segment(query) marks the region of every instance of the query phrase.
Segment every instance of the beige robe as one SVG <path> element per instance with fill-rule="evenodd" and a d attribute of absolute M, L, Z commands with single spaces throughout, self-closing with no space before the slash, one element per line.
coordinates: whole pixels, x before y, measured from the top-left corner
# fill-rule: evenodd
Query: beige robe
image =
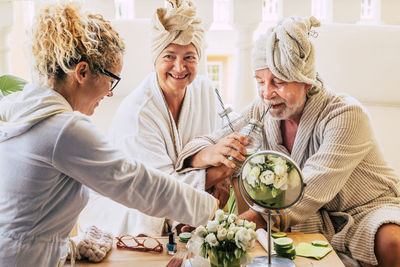
<path fill-rule="evenodd" d="M 376 265 L 377 261 L 374 252 L 374 240 L 375 234 L 380 225 L 390 222 L 400 224 L 400 205 L 399 178 L 387 164 L 376 141 L 367 112 L 358 101 L 349 96 L 336 94 L 328 90 L 324 89 L 308 99 L 302 115 L 292 151 L 290 154 L 283 144 L 279 121 L 273 119 L 267 115 L 264 121 L 265 137 L 264 148 L 282 152 L 290 156 L 302 169 L 306 186 L 302 200 L 287 210 L 287 226 L 291 227 L 292 231 L 315 232 L 323 233 L 328 239 L 336 250 L 349 254 L 359 261 Z M 179 159 L 177 167 L 181 169 L 183 160 L 197 151 L 215 141 L 225 133 L 221 131 L 211 136 L 194 140 L 185 147 Z M 241 120 L 240 124 L 252 117 L 258 118 L 265 108 L 260 101 L 255 101 L 244 113 L 246 119 Z"/>

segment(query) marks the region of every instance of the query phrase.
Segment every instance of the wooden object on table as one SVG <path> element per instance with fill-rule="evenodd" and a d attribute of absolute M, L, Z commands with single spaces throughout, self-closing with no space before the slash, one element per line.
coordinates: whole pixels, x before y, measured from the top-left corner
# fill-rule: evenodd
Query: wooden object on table
<path fill-rule="evenodd" d="M 113 248 L 102 262 L 98 263 L 94 263 L 78 261 L 75 266 L 78 267 L 130 267 L 134 266 L 147 267 L 165 267 L 171 259 L 173 257 L 166 254 L 165 250 L 160 254 L 155 253 L 141 252 L 117 249 L 114 242 Z M 306 266 L 323 267 L 345 267 L 333 249 L 330 253 L 320 260 L 316 260 L 297 256 L 293 263 L 300 267 Z M 322 234 L 288 233 L 288 237 L 293 238 L 295 247 L 299 242 L 311 242 L 315 240 L 326 240 Z M 253 257 L 262 256 L 266 256 L 267 252 L 263 248 L 257 240 L 255 248 L 250 251 L 250 255 Z M 185 249 L 186 244 L 178 241 L 178 251 L 184 249 Z M 164 237 L 160 238 L 156 238 L 165 245 L 168 241 L 168 237 Z M 64 266 L 70 266 L 68 263 Z"/>
<path fill-rule="evenodd" d="M 319 260 L 297 256 L 294 260 L 295 266 L 305 266 L 328 267 L 345 267 L 338 256 L 334 250 L 330 251 L 326 256 Z M 292 238 L 295 246 L 302 242 L 310 243 L 316 240 L 321 240 L 328 241 L 322 234 L 306 234 L 298 232 L 291 233 L 289 232 L 286 236 Z M 260 244 L 259 242 L 256 242 L 257 245 L 255 250 L 251 252 L 252 257 L 267 256 L 267 253 Z M 328 247 L 331 247 L 330 243 Z"/>

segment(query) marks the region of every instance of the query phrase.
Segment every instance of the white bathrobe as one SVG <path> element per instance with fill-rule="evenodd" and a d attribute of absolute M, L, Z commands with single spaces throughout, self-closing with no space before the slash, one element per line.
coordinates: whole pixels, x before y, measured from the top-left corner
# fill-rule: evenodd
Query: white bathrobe
<path fill-rule="evenodd" d="M 187 88 L 180 113 L 178 125 L 174 122 L 172 115 L 168 109 L 157 81 L 156 73 L 152 72 L 144 80 L 139 87 L 123 100 L 115 115 L 111 128 L 111 137 L 114 143 L 127 154 L 144 162 L 149 165 L 169 174 L 176 179 L 184 182 L 195 188 L 204 190 L 205 184 L 205 170 L 197 170 L 180 174 L 175 173 L 175 165 L 178 155 L 184 146 L 194 137 L 210 133 L 221 127 L 223 122 L 218 115 L 221 109 L 210 81 L 199 74 Z M 129 233 L 134 235 L 143 233 L 154 236 L 162 236 L 165 219 L 148 216 L 136 210 L 130 209 L 95 194 L 91 194 L 91 198 L 88 205 L 83 212 L 80 218 L 80 223 L 83 228 L 92 223 L 115 234 Z M 95 216 L 95 221 L 86 219 Z M 108 218 L 113 217 L 113 222 Z"/>
<path fill-rule="evenodd" d="M 354 258 L 365 263 L 376 265 L 377 261 L 374 252 L 374 239 L 376 231 L 382 224 L 390 222 L 400 224 L 400 179 L 387 164 L 376 141 L 367 112 L 358 101 L 351 97 L 344 95 L 339 95 L 323 88 L 319 93 L 309 98 L 306 103 L 297 132 L 292 152 L 290 154 L 283 143 L 280 125 L 281 121 L 274 119 L 267 115 L 264 121 L 265 136 L 264 148 L 279 151 L 288 155 L 299 165 L 302 170 L 306 185 L 303 199 L 292 207 L 288 208 L 286 227 L 291 227 L 293 231 L 311 232 L 319 232 L 325 235 L 337 251 L 349 254 Z M 227 132 L 220 131 L 210 136 L 194 140 L 185 147 L 178 160 L 179 169 L 184 172 L 183 161 L 201 149 L 215 142 Z M 247 118 L 259 118 L 260 114 L 265 110 L 265 106 L 257 99 L 244 113 Z M 242 120 L 239 124 L 244 125 Z"/>
<path fill-rule="evenodd" d="M 126 155 L 113 147 L 96 129 L 87 116 L 72 111 L 71 107 L 63 97 L 51 89 L 43 87 L 26 86 L 23 91 L 11 94 L 0 101 L 0 256 L 0 266 L 14 267 L 19 266 L 24 267 L 29 266 L 52 267 L 56 266 L 60 258 L 66 256 L 68 236 L 88 199 L 88 191 L 86 186 L 120 203 L 154 216 L 175 218 L 194 225 L 204 224 L 212 217 L 218 202 L 206 192 L 196 190 L 186 184 L 177 182 L 158 170 L 147 168 L 141 163 L 133 159 L 127 159 Z"/>

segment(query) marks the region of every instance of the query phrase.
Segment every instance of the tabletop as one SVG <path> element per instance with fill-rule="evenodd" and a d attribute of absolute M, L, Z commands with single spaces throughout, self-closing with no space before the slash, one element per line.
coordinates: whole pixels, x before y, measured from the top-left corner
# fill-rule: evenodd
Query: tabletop
<path fill-rule="evenodd" d="M 120 249 L 117 249 L 114 242 L 112 250 L 108 254 L 106 258 L 100 263 L 93 263 L 82 261 L 77 261 L 75 265 L 77 267 L 127 267 L 138 266 L 145 267 L 166 266 L 172 256 L 166 254 L 166 250 L 164 245 L 164 251 L 160 254 L 145 252 L 138 252 Z M 295 266 L 333 267 L 331 266 L 340 267 L 345 267 L 333 249 L 330 253 L 320 260 L 316 260 L 297 256 L 294 260 Z M 292 238 L 295 246 L 301 242 L 311 242 L 315 240 L 326 240 L 326 238 L 321 234 L 288 233 L 288 237 Z M 266 256 L 267 252 L 262 247 L 259 242 L 256 242 L 255 248 L 250 251 L 251 257 Z M 165 244 L 169 241 L 167 237 L 162 237 L 157 239 L 162 243 Z M 178 241 L 178 251 L 185 248 L 185 244 Z M 70 266 L 68 262 L 65 266 Z"/>

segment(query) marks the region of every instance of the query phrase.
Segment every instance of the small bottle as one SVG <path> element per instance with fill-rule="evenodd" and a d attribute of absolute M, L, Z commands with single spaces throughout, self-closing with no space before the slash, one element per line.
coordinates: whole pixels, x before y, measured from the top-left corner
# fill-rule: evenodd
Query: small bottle
<path fill-rule="evenodd" d="M 169 242 L 166 245 L 167 250 L 167 254 L 171 255 L 175 255 L 177 251 L 177 245 L 174 241 L 174 232 L 169 232 L 168 234 L 169 238 Z"/>
<path fill-rule="evenodd" d="M 237 113 L 233 112 L 232 106 L 231 108 L 230 106 L 228 107 L 218 114 L 224 121 L 225 124 L 224 125 L 222 128 L 224 129 L 231 126 L 229 126 L 229 121 L 231 122 L 232 122 L 238 118 L 240 116 Z M 229 120 L 228 119 L 229 117 Z"/>
<path fill-rule="evenodd" d="M 244 136 L 247 137 L 248 143 L 246 147 L 247 154 L 245 156 L 246 158 L 257 152 L 260 148 L 262 144 L 263 138 L 262 130 L 263 130 L 263 123 L 255 119 L 251 119 L 248 125 L 247 125 L 240 130 L 239 133 Z M 236 166 L 234 170 L 239 173 L 241 167 L 243 163 L 231 157 L 228 158 L 236 164 Z"/>

